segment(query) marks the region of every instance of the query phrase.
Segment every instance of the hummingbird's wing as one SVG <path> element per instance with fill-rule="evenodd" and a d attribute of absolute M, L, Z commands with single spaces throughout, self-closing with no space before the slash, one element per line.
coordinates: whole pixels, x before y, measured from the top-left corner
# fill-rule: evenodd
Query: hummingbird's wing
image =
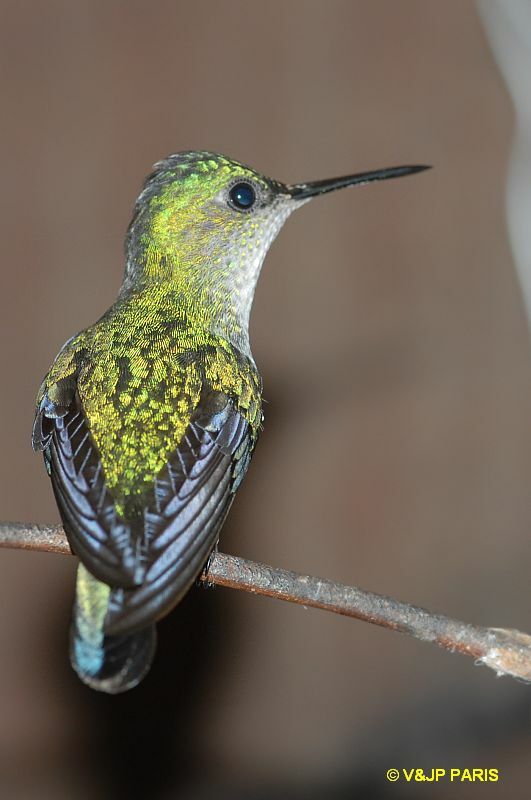
<path fill-rule="evenodd" d="M 34 451 L 43 451 L 44 459 L 71 548 L 90 569 L 96 567 L 101 579 L 111 585 L 135 586 L 135 557 L 130 526 L 117 514 L 114 500 L 106 484 L 98 451 L 95 447 L 78 393 L 79 372 L 87 358 L 87 330 L 66 341 L 40 387 L 32 434 L 32 444 Z"/>
<path fill-rule="evenodd" d="M 54 394 L 60 399 L 52 401 L 48 394 L 44 395 L 37 410 L 33 429 L 32 444 L 35 451 L 42 449 L 56 499 L 71 548 L 92 573 L 109 585 L 134 586 L 137 558 L 130 524 L 126 523 L 116 511 L 114 500 L 106 484 L 99 455 L 90 434 L 86 417 L 81 406 L 75 383 Z"/>
<path fill-rule="evenodd" d="M 56 403 L 45 394 L 38 408 L 34 426 L 33 445 L 44 452 L 54 491 L 72 549 L 95 577 L 113 587 L 114 591 L 105 626 L 108 633 L 124 632 L 143 627 L 161 616 L 180 600 L 196 579 L 218 539 L 220 529 L 235 493 L 248 467 L 256 439 L 251 426 L 225 394 L 215 391 L 203 391 L 180 441 L 155 479 L 151 491 L 145 498 L 142 515 L 134 521 L 125 520 L 117 511 L 115 500 L 106 483 L 99 455 L 74 383 L 69 382 L 62 392 L 55 391 Z"/>
<path fill-rule="evenodd" d="M 226 396 L 212 392 L 203 396 L 179 445 L 155 480 L 152 500 L 144 513 L 144 534 L 146 566 L 141 586 L 130 590 L 118 589 L 113 592 L 105 623 L 106 632 L 114 634 L 140 628 L 165 614 L 180 600 L 196 579 L 217 542 L 220 530 L 238 487 L 246 472 L 255 443 L 251 427 Z"/>

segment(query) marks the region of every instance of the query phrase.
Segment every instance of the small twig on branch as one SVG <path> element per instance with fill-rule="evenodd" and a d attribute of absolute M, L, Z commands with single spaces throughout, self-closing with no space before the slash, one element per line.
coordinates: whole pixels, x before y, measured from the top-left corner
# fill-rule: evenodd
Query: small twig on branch
<path fill-rule="evenodd" d="M 201 579 L 214 584 L 267 596 L 352 617 L 409 635 L 422 641 L 435 643 L 451 651 L 467 655 L 495 670 L 498 675 L 506 675 L 531 682 L 531 636 L 516 630 L 477 627 L 377 594 L 323 579 L 303 575 L 216 552 L 211 561 L 208 574 Z M 32 525 L 17 523 L 0 523 L 0 547 L 72 554 L 62 527 Z"/>

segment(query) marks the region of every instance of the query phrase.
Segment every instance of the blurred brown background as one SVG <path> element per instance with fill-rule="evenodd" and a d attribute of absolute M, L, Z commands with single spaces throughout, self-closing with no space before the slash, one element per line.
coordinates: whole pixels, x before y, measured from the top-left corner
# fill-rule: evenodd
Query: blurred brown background
<path fill-rule="evenodd" d="M 322 198 L 292 217 L 266 261 L 252 319 L 253 350 L 266 382 L 266 427 L 250 472 L 222 535 L 222 550 L 281 566 L 356 584 L 479 624 L 529 629 L 531 437 L 531 363 L 524 314 L 506 236 L 503 194 L 513 112 L 472 3 L 463 0 L 204 2 L 4 2 L 0 28 L 2 127 L 2 442 L 0 518 L 54 523 L 58 517 L 43 466 L 28 446 L 34 398 L 41 377 L 64 340 L 97 318 L 113 300 L 122 275 L 122 239 L 140 182 L 157 158 L 181 149 L 214 149 L 234 156 L 281 180 L 296 181 L 403 163 L 431 163 L 436 168 L 423 175 Z M 100 697 L 79 684 L 67 665 L 67 631 L 73 591 L 73 559 L 3 550 L 0 560 L 0 793 L 2 798 L 169 797 L 410 797 L 414 790 L 384 780 L 388 767 L 498 767 L 503 778 L 488 788 L 489 797 L 529 797 L 529 690 L 459 657 L 358 622 L 223 590 L 195 591 L 161 626 L 158 662 L 143 686 L 121 698 Z M 431 785 L 418 790 L 425 798 L 484 797 L 485 786 Z"/>

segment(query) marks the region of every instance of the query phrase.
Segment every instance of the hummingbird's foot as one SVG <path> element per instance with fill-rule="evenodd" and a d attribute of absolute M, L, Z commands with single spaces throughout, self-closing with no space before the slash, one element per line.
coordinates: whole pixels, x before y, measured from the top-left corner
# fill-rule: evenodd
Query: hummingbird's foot
<path fill-rule="evenodd" d="M 207 561 L 196 582 L 196 584 L 202 588 L 206 589 L 210 589 L 215 585 L 208 577 L 211 564 L 218 552 L 218 543 L 217 541 L 209 556 Z"/>

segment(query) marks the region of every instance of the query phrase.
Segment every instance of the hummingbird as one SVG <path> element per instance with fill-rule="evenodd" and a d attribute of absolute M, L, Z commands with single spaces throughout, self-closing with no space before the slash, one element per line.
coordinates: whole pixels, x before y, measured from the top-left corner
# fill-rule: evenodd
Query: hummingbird
<path fill-rule="evenodd" d="M 117 299 L 96 323 L 68 340 L 58 354 L 38 392 L 32 438 L 33 450 L 42 452 L 69 544 L 79 559 L 70 636 L 70 662 L 83 682 L 94 689 L 113 694 L 131 689 L 143 679 L 152 664 L 156 645 L 156 622 L 174 608 L 199 577 L 215 551 L 226 515 L 247 471 L 262 427 L 262 382 L 249 345 L 249 320 L 255 289 L 265 255 L 289 215 L 312 198 L 345 187 L 408 175 L 428 168 L 420 165 L 395 167 L 306 183 L 283 184 L 215 152 L 188 151 L 171 155 L 155 164 L 137 199 L 125 241 L 125 273 Z"/>

